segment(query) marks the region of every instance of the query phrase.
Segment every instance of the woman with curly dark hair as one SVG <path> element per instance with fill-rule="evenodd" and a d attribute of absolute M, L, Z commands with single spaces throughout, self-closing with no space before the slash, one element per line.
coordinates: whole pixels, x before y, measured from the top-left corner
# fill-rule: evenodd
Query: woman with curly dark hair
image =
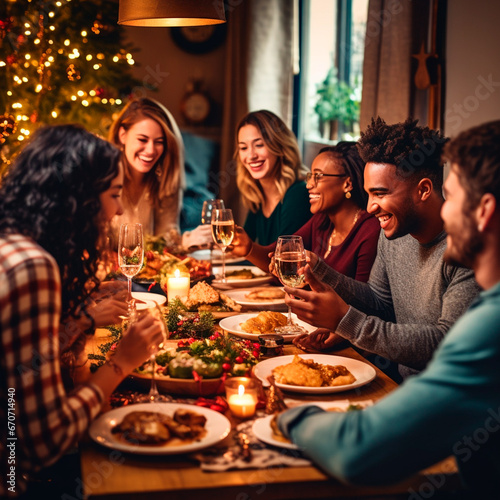
<path fill-rule="evenodd" d="M 119 150 L 76 124 L 41 128 L 20 154 L 0 189 L 0 328 L 3 355 L 0 360 L 1 420 L 7 422 L 6 411 L 8 394 L 15 399 L 16 415 L 16 470 L 13 491 L 19 494 L 27 487 L 24 477 L 55 462 L 82 436 L 108 396 L 127 374 L 149 357 L 152 346 L 161 342 L 161 326 L 147 315 L 130 328 L 118 347 L 112 361 L 105 364 L 84 384 L 67 395 L 62 382 L 59 358 L 61 333 L 63 344 L 68 345 L 79 335 L 82 320 L 91 328 L 93 321 L 85 306 L 85 299 L 100 286 L 96 273 L 106 226 L 112 217 L 122 211 L 120 197 L 124 176 L 119 161 Z M 4 479 L 10 469 L 6 455 L 2 451 L 0 463 L 0 474 Z M 7 443 L 7 426 L 0 426 L 0 442 Z M 3 480 L 0 484 L 0 497 L 5 495 Z"/>

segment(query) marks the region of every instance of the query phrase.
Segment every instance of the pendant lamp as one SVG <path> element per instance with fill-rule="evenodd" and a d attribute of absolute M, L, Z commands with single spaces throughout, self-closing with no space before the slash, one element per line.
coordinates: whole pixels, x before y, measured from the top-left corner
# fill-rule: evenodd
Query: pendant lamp
<path fill-rule="evenodd" d="M 118 24 L 131 26 L 150 27 L 164 27 L 197 26 L 220 24 L 226 22 L 224 9 L 223 0 L 119 0 L 119 15 Z"/>

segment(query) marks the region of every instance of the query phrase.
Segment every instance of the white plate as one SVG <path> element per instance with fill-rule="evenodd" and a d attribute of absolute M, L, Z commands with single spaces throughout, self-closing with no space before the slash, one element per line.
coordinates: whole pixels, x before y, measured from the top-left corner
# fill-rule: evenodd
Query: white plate
<path fill-rule="evenodd" d="M 257 300 L 252 300 L 245 298 L 249 293 L 260 288 L 253 288 L 251 289 L 241 289 L 229 290 L 224 292 L 227 296 L 234 300 L 237 303 L 248 308 L 256 308 L 261 310 L 264 308 L 268 308 L 272 310 L 280 310 L 287 311 L 284 298 L 279 299 Z"/>
<path fill-rule="evenodd" d="M 278 387 L 284 390 L 295 392 L 313 394 L 323 394 L 347 391 L 367 384 L 373 380 L 376 376 L 376 371 L 372 366 L 364 362 L 346 357 L 323 354 L 300 354 L 299 356 L 304 359 L 311 359 L 318 363 L 326 365 L 343 365 L 351 372 L 357 380 L 351 384 L 328 387 L 313 387 L 299 386 L 276 383 Z M 272 374 L 272 370 L 278 366 L 285 365 L 291 363 L 294 357 L 293 355 L 285 356 L 268 359 L 258 363 L 254 368 L 254 375 L 261 380 L 265 386 L 269 385 L 267 377 Z"/>
<path fill-rule="evenodd" d="M 219 326 L 228 332 L 238 337 L 252 340 L 256 340 L 260 334 L 256 334 L 245 332 L 241 329 L 240 324 L 251 318 L 256 317 L 259 313 L 246 313 L 243 314 L 232 316 L 220 320 Z M 304 328 L 306 333 L 310 333 L 317 328 L 303 321 L 299 320 L 295 314 L 292 314 L 292 318 L 293 322 Z M 300 334 L 295 334 L 293 335 L 284 335 L 285 342 L 290 342 Z"/>
<path fill-rule="evenodd" d="M 201 249 L 189 253 L 188 256 L 198 260 L 210 261 L 210 249 Z M 246 260 L 244 257 L 234 256 L 230 253 L 226 251 L 225 260 L 226 264 L 229 263 L 235 263 L 242 262 Z M 222 264 L 222 253 L 220 249 L 215 249 L 214 247 L 212 257 L 212 264 Z"/>
<path fill-rule="evenodd" d="M 252 429 L 256 438 L 265 443 L 274 446 L 283 448 L 296 450 L 299 449 L 294 443 L 287 441 L 283 441 L 276 439 L 271 426 L 271 422 L 274 415 L 271 415 L 255 420 Z M 299 406 L 310 405 L 318 406 L 326 410 L 338 409 L 338 411 L 345 412 L 351 403 L 351 402 L 347 400 L 345 401 L 335 401 L 327 402 L 323 401 L 311 402 L 306 403 Z"/>
<path fill-rule="evenodd" d="M 240 288 L 245 287 L 245 288 L 263 285 L 273 280 L 273 276 L 263 271 L 255 266 L 226 266 L 226 274 L 232 271 L 239 271 L 245 269 L 250 270 L 256 278 L 244 279 L 235 279 L 228 277 L 226 282 L 224 282 L 219 278 L 213 280 L 212 285 L 221 289 Z M 213 274 L 216 276 L 220 276 L 222 271 L 222 267 L 213 267 Z"/>
<path fill-rule="evenodd" d="M 270 415 L 263 418 L 257 419 L 252 426 L 252 430 L 256 438 L 265 443 L 274 446 L 294 450 L 298 450 L 298 446 L 293 443 L 288 441 L 283 441 L 276 439 L 272 430 L 271 425 L 271 421 L 274 417 L 274 415 Z"/>
<path fill-rule="evenodd" d="M 134 404 L 112 410 L 103 414 L 92 423 L 89 430 L 90 437 L 98 443 L 109 448 L 132 453 L 150 455 L 168 455 L 190 453 L 214 445 L 223 439 L 229 434 L 231 427 L 229 420 L 221 414 L 209 409 L 192 405 L 172 403 L 146 403 L 142 404 Z M 177 446 L 159 445 L 152 446 L 135 444 L 120 440 L 111 430 L 115 425 L 119 424 L 126 415 L 134 411 L 152 411 L 172 416 L 177 409 L 189 410 L 205 416 L 207 420 L 205 425 L 206 435 L 198 441 L 188 443 Z"/>
<path fill-rule="evenodd" d="M 145 302 L 143 303 L 139 302 L 136 304 L 137 310 L 142 310 L 151 307 L 153 307 L 155 303 L 159 305 L 163 305 L 166 301 L 166 297 L 160 294 L 155 293 L 141 292 L 132 292 L 132 298 Z"/>

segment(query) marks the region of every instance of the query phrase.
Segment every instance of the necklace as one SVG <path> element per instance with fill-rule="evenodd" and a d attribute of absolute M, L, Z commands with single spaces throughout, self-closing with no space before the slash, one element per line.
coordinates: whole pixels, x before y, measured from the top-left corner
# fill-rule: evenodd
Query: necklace
<path fill-rule="evenodd" d="M 334 228 L 330 236 L 328 243 L 328 248 L 324 256 L 325 260 L 331 252 L 331 250 L 333 246 L 333 242 L 337 234 L 336 232 L 336 228 Z M 358 220 L 361 209 L 358 209 L 355 214 L 350 230 L 353 230 L 352 229 Z"/>

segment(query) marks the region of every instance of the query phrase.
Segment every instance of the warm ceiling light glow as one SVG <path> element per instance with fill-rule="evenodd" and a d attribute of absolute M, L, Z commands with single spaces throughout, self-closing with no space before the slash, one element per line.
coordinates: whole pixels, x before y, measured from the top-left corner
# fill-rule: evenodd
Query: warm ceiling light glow
<path fill-rule="evenodd" d="M 120 0 L 119 5 L 119 15 L 118 24 L 146 27 L 201 26 L 205 25 L 220 24 L 226 22 L 224 9 L 223 0 Z"/>

